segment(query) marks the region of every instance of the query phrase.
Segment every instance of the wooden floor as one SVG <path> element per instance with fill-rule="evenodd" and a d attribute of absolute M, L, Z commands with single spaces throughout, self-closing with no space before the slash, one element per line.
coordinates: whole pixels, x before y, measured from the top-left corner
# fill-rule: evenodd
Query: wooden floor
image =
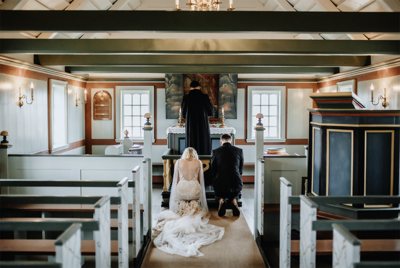
<path fill-rule="evenodd" d="M 252 234 L 254 233 L 254 184 L 244 184 L 242 192 L 242 207 L 241 209 Z M 161 195 L 162 191 L 162 184 L 153 184 L 152 207 L 153 212 L 152 221 L 152 227 L 157 223 L 158 216 L 162 209 L 161 206 L 162 199 Z"/>

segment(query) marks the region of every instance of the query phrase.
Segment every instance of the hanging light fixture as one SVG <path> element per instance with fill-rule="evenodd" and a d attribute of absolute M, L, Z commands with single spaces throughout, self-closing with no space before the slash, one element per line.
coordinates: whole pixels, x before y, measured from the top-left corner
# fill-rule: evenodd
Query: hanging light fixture
<path fill-rule="evenodd" d="M 218 0 L 188 0 L 187 6 L 188 4 L 189 6 L 191 11 L 214 11 L 212 10 L 219 11 L 220 9 L 220 4 L 222 4 L 223 3 Z M 234 10 L 233 5 L 233 0 L 229 0 L 229 7 L 228 11 L 232 11 Z M 176 9 L 174 10 L 180 10 L 179 7 L 179 0 L 176 0 Z"/>

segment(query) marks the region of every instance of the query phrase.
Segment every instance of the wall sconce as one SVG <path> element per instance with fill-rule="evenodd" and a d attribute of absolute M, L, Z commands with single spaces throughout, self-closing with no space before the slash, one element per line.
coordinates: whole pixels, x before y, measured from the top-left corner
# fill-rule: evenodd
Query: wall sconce
<path fill-rule="evenodd" d="M 34 100 L 33 92 L 34 86 L 32 81 L 30 86 L 31 90 L 31 98 L 33 100 L 29 103 L 28 100 L 27 96 L 24 94 L 23 96 L 21 93 L 21 87 L 19 87 L 19 106 L 22 107 L 23 105 L 24 104 L 22 99 L 26 98 L 26 103 L 29 104 L 32 104 Z"/>
<path fill-rule="evenodd" d="M 374 87 L 372 83 L 371 84 L 371 103 L 375 106 L 379 104 L 380 100 L 382 100 L 382 105 L 385 109 L 389 104 L 386 100 L 387 99 L 386 94 L 386 88 L 384 88 L 384 95 L 379 95 L 378 100 L 378 102 L 376 103 L 374 103 L 373 95 Z"/>
<path fill-rule="evenodd" d="M 84 103 L 80 101 L 82 100 L 79 98 L 78 99 L 77 92 L 76 93 L 76 105 L 77 107 L 79 103 L 77 102 L 81 102 L 82 104 L 86 104 L 87 102 L 87 91 L 85 88 L 84 92 L 85 96 L 84 101 Z"/>

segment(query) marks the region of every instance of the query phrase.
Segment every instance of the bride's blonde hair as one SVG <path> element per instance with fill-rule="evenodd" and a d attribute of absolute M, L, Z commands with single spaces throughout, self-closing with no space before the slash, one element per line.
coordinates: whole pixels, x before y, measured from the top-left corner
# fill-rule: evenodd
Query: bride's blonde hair
<path fill-rule="evenodd" d="M 184 159 L 189 161 L 194 159 L 198 160 L 198 156 L 197 152 L 194 148 L 190 147 L 189 147 L 185 149 L 181 157 L 181 159 Z"/>

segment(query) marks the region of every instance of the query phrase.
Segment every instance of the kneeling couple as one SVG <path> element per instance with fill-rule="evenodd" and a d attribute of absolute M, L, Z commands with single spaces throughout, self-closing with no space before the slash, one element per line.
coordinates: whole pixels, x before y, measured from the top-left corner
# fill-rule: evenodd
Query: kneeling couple
<path fill-rule="evenodd" d="M 199 250 L 201 246 L 210 244 L 221 239 L 224 234 L 224 228 L 209 224 L 208 223 L 210 216 L 206 199 L 204 183 L 203 168 L 202 162 L 198 158 L 196 150 L 192 148 L 186 148 L 181 157 L 175 164 L 174 174 L 169 204 L 169 210 L 165 210 L 160 213 L 159 221 L 155 229 L 162 232 L 153 240 L 156 247 L 170 254 L 175 254 L 187 257 L 194 256 L 204 256 Z M 232 139 L 228 133 L 221 136 L 221 147 L 213 150 L 211 161 L 211 170 L 214 178 L 213 182 L 216 198 L 219 203 L 218 216 L 224 216 L 227 208 L 232 208 L 234 216 L 240 216 L 240 211 L 237 202 L 237 200 L 243 185 L 241 178 L 243 167 L 244 158 L 242 149 L 236 147 L 231 145 Z"/>

